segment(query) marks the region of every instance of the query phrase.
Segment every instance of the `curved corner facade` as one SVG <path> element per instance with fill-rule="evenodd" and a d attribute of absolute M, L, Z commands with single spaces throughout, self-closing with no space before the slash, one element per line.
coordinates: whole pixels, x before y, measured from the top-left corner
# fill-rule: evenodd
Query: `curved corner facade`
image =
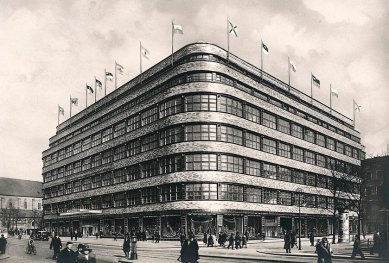
<path fill-rule="evenodd" d="M 112 232 L 123 233 L 132 230 L 160 231 L 162 238 L 175 238 L 182 231 L 200 234 L 206 231 L 248 231 L 251 236 L 277 236 L 284 231 L 298 229 L 300 213 L 302 233 L 306 234 L 314 228 L 318 234 L 330 233 L 334 200 L 331 185 L 335 174 L 348 174 L 348 184 L 358 185 L 357 171 L 364 153 L 359 134 L 353 127 L 351 120 L 316 101 L 312 102 L 307 96 L 233 55 L 226 61 L 226 51 L 212 44 L 199 43 L 186 46 L 174 54 L 174 67 L 169 57 L 57 127 L 57 134 L 50 139 L 50 147 L 43 152 L 44 219 L 46 228 L 64 235 L 75 230 L 90 235 L 100 232 L 109 236 Z"/>

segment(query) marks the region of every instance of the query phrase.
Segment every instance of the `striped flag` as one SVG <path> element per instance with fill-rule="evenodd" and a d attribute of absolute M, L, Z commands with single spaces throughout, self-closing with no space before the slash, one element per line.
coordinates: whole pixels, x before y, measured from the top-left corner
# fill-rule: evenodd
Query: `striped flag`
<path fill-rule="evenodd" d="M 316 78 L 313 74 L 311 74 L 312 80 L 314 85 L 318 87 L 319 89 L 320 87 L 320 80 Z"/>
<path fill-rule="evenodd" d="M 262 50 L 265 55 L 268 55 L 269 54 L 269 50 L 267 46 L 262 42 Z"/>
<path fill-rule="evenodd" d="M 361 111 L 360 110 L 361 106 L 359 105 L 354 101 L 355 106 L 355 110 Z"/>
<path fill-rule="evenodd" d="M 77 106 L 78 106 L 78 98 L 70 98 L 71 104 Z"/>
<path fill-rule="evenodd" d="M 58 112 L 60 115 L 64 115 L 64 108 L 58 105 Z"/>
<path fill-rule="evenodd" d="M 238 37 L 237 32 L 237 26 L 232 23 L 232 22 L 228 20 L 229 26 L 229 31 L 230 35 L 232 33 L 237 37 Z"/>
<path fill-rule="evenodd" d="M 112 81 L 113 79 L 113 74 L 109 72 L 106 72 L 106 80 Z"/>
<path fill-rule="evenodd" d="M 93 88 L 90 86 L 86 84 L 86 88 L 89 94 L 93 94 L 94 92 Z"/>
<path fill-rule="evenodd" d="M 173 34 L 183 34 L 183 29 L 181 25 L 176 24 L 172 23 L 172 26 Z"/>
<path fill-rule="evenodd" d="M 124 73 L 124 67 L 121 65 L 117 63 L 116 64 L 116 68 L 119 73 L 122 74 Z"/>
<path fill-rule="evenodd" d="M 144 58 L 149 59 L 149 52 L 146 48 L 141 45 L 141 53 Z"/>
<path fill-rule="evenodd" d="M 101 90 L 102 88 L 102 82 L 97 79 L 95 79 L 96 85 L 96 87 L 100 88 Z"/>

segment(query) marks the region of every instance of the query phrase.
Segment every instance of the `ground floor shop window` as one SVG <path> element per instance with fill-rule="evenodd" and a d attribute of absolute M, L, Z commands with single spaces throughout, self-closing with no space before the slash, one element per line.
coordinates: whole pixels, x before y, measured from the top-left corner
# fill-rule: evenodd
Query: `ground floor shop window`
<path fill-rule="evenodd" d="M 161 232 L 162 238 L 172 238 L 179 237 L 180 227 L 180 217 L 178 216 L 167 216 L 161 218 Z"/>
<path fill-rule="evenodd" d="M 215 216 L 189 216 L 188 221 L 190 231 L 187 231 L 193 233 L 196 235 L 201 235 L 204 233 L 210 233 L 215 234 L 216 232 L 216 225 L 215 220 L 216 222 Z"/>

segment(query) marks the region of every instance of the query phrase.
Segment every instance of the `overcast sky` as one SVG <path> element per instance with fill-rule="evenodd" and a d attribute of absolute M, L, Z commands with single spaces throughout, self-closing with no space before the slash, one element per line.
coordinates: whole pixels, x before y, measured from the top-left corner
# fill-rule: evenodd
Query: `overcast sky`
<path fill-rule="evenodd" d="M 238 38 L 231 37 L 230 52 L 259 67 L 260 61 L 260 38 L 268 46 L 270 54 L 264 58 L 264 70 L 287 83 L 288 76 L 287 55 L 296 63 L 297 71 L 291 75 L 291 85 L 310 95 L 310 77 L 311 71 L 321 82 L 321 87 L 314 90 L 314 97 L 323 103 L 329 105 L 329 84 L 339 91 L 339 99 L 333 98 L 333 108 L 351 119 L 353 115 L 353 98 L 363 108 L 357 114 L 356 127 L 360 132 L 368 155 L 382 154 L 389 143 L 389 88 L 387 82 L 389 63 L 388 1 L 371 0 L 353 1 L 292 0 L 288 1 L 263 0 L 259 1 L 238 0 L 224 1 L 96 1 L 74 1 L 0 0 L 0 57 L 2 64 L 0 68 L 0 176 L 24 179 L 42 180 L 42 151 L 48 148 L 49 138 L 55 134 L 57 123 L 57 104 L 65 108 L 65 120 L 69 115 L 69 95 L 80 99 L 79 108 L 73 108 L 74 113 L 85 108 L 85 81 L 93 86 L 94 76 L 103 80 L 104 67 L 113 72 L 115 60 L 124 66 L 126 74 L 118 78 L 121 85 L 139 74 L 139 40 L 150 51 L 150 59 L 142 64 L 147 69 L 169 55 L 171 48 L 171 20 L 183 26 L 184 34 L 175 36 L 175 49 L 196 41 L 206 41 L 226 48 L 226 16 L 238 27 Z M 108 92 L 113 90 L 109 85 Z"/>

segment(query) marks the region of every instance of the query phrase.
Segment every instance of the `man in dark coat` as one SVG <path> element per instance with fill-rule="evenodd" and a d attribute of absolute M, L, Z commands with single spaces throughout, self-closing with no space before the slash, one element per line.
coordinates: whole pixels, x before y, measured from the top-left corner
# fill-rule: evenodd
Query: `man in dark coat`
<path fill-rule="evenodd" d="M 50 249 L 53 249 L 54 251 L 53 257 L 52 258 L 53 260 L 57 259 L 58 255 L 60 252 L 60 250 L 62 247 L 61 239 L 59 238 L 57 234 L 55 234 L 55 235 L 52 239 L 50 246 Z"/>
<path fill-rule="evenodd" d="M 236 232 L 235 241 L 235 247 L 236 249 L 241 248 L 242 248 L 241 243 L 241 237 L 239 232 Z"/>
<path fill-rule="evenodd" d="M 6 247 L 7 241 L 5 237 L 4 238 L 4 234 L 1 234 L 0 241 L 0 254 L 5 254 Z"/>
<path fill-rule="evenodd" d="M 231 246 L 234 251 L 234 247 L 235 237 L 233 233 L 231 233 L 231 234 L 228 241 L 229 241 L 229 244 L 227 248 L 229 249 L 230 247 Z"/>
<path fill-rule="evenodd" d="M 76 254 L 72 249 L 73 243 L 71 242 L 67 242 L 66 247 L 60 252 L 58 256 L 57 263 L 76 263 L 77 261 Z"/>
<path fill-rule="evenodd" d="M 199 251 L 198 253 L 199 248 L 198 243 L 194 236 L 195 235 L 190 235 L 190 238 L 184 242 L 182 247 L 181 250 L 181 261 L 184 263 L 196 263 L 199 258 Z"/>
<path fill-rule="evenodd" d="M 312 231 L 309 236 L 309 238 L 311 246 L 314 246 L 314 237 L 315 239 L 314 235 L 313 231 Z"/>
<path fill-rule="evenodd" d="M 287 253 L 291 253 L 291 244 L 292 242 L 291 237 L 291 233 L 288 231 L 284 237 L 284 248 L 286 252 Z"/>
<path fill-rule="evenodd" d="M 355 240 L 354 242 L 352 254 L 351 258 L 356 258 L 354 257 L 358 254 L 360 255 L 362 259 L 365 259 L 364 253 L 362 251 L 360 244 L 360 240 L 359 235 L 357 235 L 355 236 Z"/>

